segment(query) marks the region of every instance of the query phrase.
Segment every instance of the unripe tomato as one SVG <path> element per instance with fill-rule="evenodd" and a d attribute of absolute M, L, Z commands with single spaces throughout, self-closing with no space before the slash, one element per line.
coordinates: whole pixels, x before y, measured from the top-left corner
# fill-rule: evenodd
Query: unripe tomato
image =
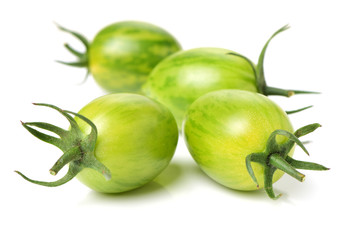
<path fill-rule="evenodd" d="M 190 107 L 187 112 L 184 123 L 183 131 L 188 148 L 193 158 L 204 172 L 214 180 L 219 183 L 230 188 L 240 190 L 256 190 L 257 186 L 252 179 L 247 170 L 246 165 L 246 157 L 250 154 L 265 151 L 268 138 L 274 130 L 280 129 L 293 132 L 292 126 L 285 112 L 277 105 L 265 96 L 255 93 L 237 90 L 221 90 L 209 93 L 196 100 Z M 251 163 L 260 188 L 264 187 L 264 166 L 257 163 Z M 284 173 L 278 170 L 274 173 L 273 182 L 277 181 Z M 280 136 L 276 138 L 279 143 L 283 143 L 287 138 Z M 288 153 L 291 156 L 293 152 Z"/>
<path fill-rule="evenodd" d="M 256 80 L 250 64 L 245 59 L 227 54 L 230 50 L 218 48 L 197 48 L 178 52 L 167 58 L 158 64 L 153 70 L 143 88 L 144 93 L 148 96 L 153 98 L 165 105 L 171 110 L 177 121 L 179 128 L 181 128 L 181 123 L 189 105 L 199 97 L 209 92 L 224 89 L 240 89 L 255 92 L 257 91 Z"/>
<path fill-rule="evenodd" d="M 66 130 L 51 124 L 42 122 L 30 122 L 22 123 L 25 128 L 36 137 L 61 149 L 63 154 L 50 170 L 51 175 L 56 175 L 64 166 L 68 164 L 68 172 L 61 178 L 53 182 L 45 182 L 30 179 L 20 172 L 15 171 L 29 182 L 50 187 L 54 187 L 62 185 L 76 177 L 83 183 L 95 191 L 106 193 L 116 193 L 128 191 L 142 186 L 151 181 L 166 168 L 172 158 L 176 148 L 179 134 L 176 122 L 170 111 L 161 104 L 142 95 L 123 93 L 117 93 L 100 97 L 94 100 L 81 109 L 79 113 L 63 110 L 53 105 L 45 104 L 36 104 L 36 105 L 49 107 L 58 111 L 70 122 L 70 129 Z M 58 138 L 44 133 L 36 129 L 43 129 L 53 132 Z"/>
<path fill-rule="evenodd" d="M 77 38 L 85 45 L 86 51 L 82 53 L 75 50 L 67 44 L 64 46 L 79 59 L 75 62 L 66 62 L 58 61 L 64 64 L 76 67 L 82 67 L 87 68 L 88 73 L 91 73 L 96 82 L 104 89 L 109 92 L 140 92 L 142 84 L 144 84 L 151 70 L 164 58 L 180 50 L 181 46 L 173 36 L 165 30 L 157 26 L 145 22 L 135 21 L 124 21 L 111 24 L 105 27 L 97 33 L 92 42 L 90 42 L 81 34 L 59 26 L 60 29 L 71 34 Z"/>
<path fill-rule="evenodd" d="M 294 90 L 286 90 L 268 86 L 265 80 L 263 63 L 266 50 L 271 39 L 279 33 L 289 28 L 286 25 L 274 33 L 266 43 L 259 57 L 257 65 L 246 57 L 230 50 L 219 48 L 197 48 L 178 52 L 161 61 L 152 71 L 142 89 L 146 95 L 157 100 L 169 108 L 174 115 L 180 128 L 185 113 L 192 102 L 206 93 L 223 89 L 237 89 L 260 93 L 264 95 L 279 95 L 288 97 L 294 94 L 313 93 L 313 92 Z"/>
<path fill-rule="evenodd" d="M 108 182 L 100 172 L 87 168 L 81 171 L 77 176 L 80 181 L 89 187 L 100 192 L 124 192 L 144 185 L 152 180 L 166 168 L 172 158 L 176 148 L 178 137 L 178 129 L 174 118 L 168 109 L 156 102 L 143 96 L 134 94 L 110 94 L 94 100 L 81 109 L 78 113 L 88 118 L 96 125 L 98 132 L 98 136 L 95 149 L 95 157 L 111 171 L 111 178 Z M 84 133 L 90 133 L 90 126 L 81 120 L 77 119 L 78 124 Z"/>
<path fill-rule="evenodd" d="M 97 83 L 102 87 L 110 92 L 139 92 L 141 87 L 145 82 L 152 69 L 163 59 L 173 53 L 179 51 L 181 47 L 175 38 L 163 29 L 154 25 L 142 22 L 130 21 L 120 22 L 108 26 L 103 29 L 96 35 L 91 44 L 89 50 L 89 69 Z"/>

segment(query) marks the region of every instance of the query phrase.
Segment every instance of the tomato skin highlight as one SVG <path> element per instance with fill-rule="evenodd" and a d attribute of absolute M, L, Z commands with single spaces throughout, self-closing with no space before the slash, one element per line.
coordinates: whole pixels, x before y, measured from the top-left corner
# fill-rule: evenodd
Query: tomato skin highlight
<path fill-rule="evenodd" d="M 95 37 L 89 47 L 88 52 L 89 71 L 100 86 L 109 92 L 139 92 L 142 85 L 146 80 L 151 70 L 163 59 L 173 53 L 179 51 L 181 47 L 177 40 L 169 33 L 161 28 L 148 23 L 135 21 L 125 21 L 112 24 L 102 29 Z"/>
<path fill-rule="evenodd" d="M 234 52 L 226 49 L 216 48 L 198 48 L 190 50 L 181 51 L 170 56 L 159 63 L 151 73 L 146 83 L 143 87 L 143 90 L 146 95 L 157 100 L 166 106 L 171 110 L 177 121 L 179 128 L 181 128 L 182 119 L 189 105 L 199 97 L 209 92 L 224 89 L 240 89 L 253 92 L 257 92 L 256 81 L 253 69 L 248 61 L 240 57 L 230 55 L 227 53 Z"/>
<path fill-rule="evenodd" d="M 107 95 L 94 100 L 81 109 L 79 113 L 90 119 L 96 126 L 98 130 L 98 136 L 95 151 L 95 157 L 109 169 L 112 176 L 108 182 L 100 172 L 87 168 L 83 169 L 76 177 L 83 183 L 95 191 L 107 193 L 115 193 L 128 191 L 142 186 L 154 179 L 160 173 L 166 168 L 173 156 L 175 151 L 178 139 L 178 130 L 175 120 L 169 110 L 160 104 L 148 98 L 141 95 L 125 93 L 116 93 Z M 82 131 L 87 134 L 90 132 L 90 127 L 80 119 L 76 119 L 79 126 Z"/>
<path fill-rule="evenodd" d="M 270 135 L 275 130 L 282 129 L 293 133 L 293 128 L 285 112 L 273 102 L 263 95 L 239 90 L 221 90 L 206 94 L 195 101 L 188 110 L 183 125 L 183 133 L 188 148 L 193 158 L 204 172 L 215 181 L 227 187 L 238 190 L 248 191 L 257 189 L 257 186 L 251 178 L 246 168 L 245 160 L 247 156 L 252 153 L 261 152 L 265 150 L 267 141 Z M 252 163 L 253 168 L 256 178 L 258 179 L 260 188 L 264 187 L 264 167 L 257 163 Z M 274 175 L 273 182 L 277 181 L 284 173 L 278 169 Z M 282 144 L 286 139 L 278 136 L 277 141 Z M 294 147 L 288 155 L 293 156 Z"/>

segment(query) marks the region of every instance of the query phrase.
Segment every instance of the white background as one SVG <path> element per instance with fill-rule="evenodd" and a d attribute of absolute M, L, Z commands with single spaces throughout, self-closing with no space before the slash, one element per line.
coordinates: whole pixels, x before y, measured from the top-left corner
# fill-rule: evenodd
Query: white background
<path fill-rule="evenodd" d="M 352 159 L 352 70 L 353 43 L 352 30 L 353 16 L 349 1 L 190 1 L 137 1 L 133 0 L 125 1 L 38 1 L 12 0 L 0 2 L 0 52 L 1 156 L 0 179 L 1 188 L 0 207 L 0 239 L 7 239 L 178 239 L 293 239 L 318 239 L 323 238 L 352 239 L 352 191 L 351 174 L 353 166 Z M 95 83 L 91 76 L 85 85 L 79 85 L 85 74 L 84 70 L 71 68 L 58 64 L 54 60 L 74 60 L 62 46 L 67 41 L 77 48 L 84 49 L 76 40 L 56 28 L 53 22 L 84 33 L 90 40 L 102 28 L 111 23 L 124 20 L 139 20 L 153 23 L 166 29 L 176 37 L 185 49 L 200 47 L 219 47 L 231 49 L 247 56 L 256 62 L 263 45 L 274 31 L 288 23 L 293 27 L 277 36 L 269 46 L 264 64 L 268 84 L 277 87 L 321 91 L 321 95 L 295 96 L 291 98 L 272 97 L 285 111 L 313 104 L 314 108 L 290 117 L 295 128 L 317 121 L 324 126 L 305 138 L 313 142 L 306 146 L 311 154 L 308 158 L 297 148 L 295 158 L 319 162 L 331 168 L 328 172 L 303 171 L 306 175 L 306 181 L 302 184 L 286 175 L 274 185 L 275 193 L 284 193 L 283 197 L 276 201 L 269 199 L 263 190 L 247 193 L 230 190 L 214 182 L 202 173 L 189 155 L 181 138 L 176 153 L 169 167 L 153 182 L 138 190 L 118 195 L 107 195 L 95 193 L 76 180 L 57 188 L 48 188 L 27 183 L 12 171 L 20 170 L 31 177 L 42 180 L 54 180 L 47 171 L 62 153 L 55 147 L 37 140 L 21 126 L 20 121 L 46 121 L 66 127 L 68 123 L 53 110 L 33 106 L 31 102 L 47 102 L 76 112 L 90 101 L 104 93 Z"/>

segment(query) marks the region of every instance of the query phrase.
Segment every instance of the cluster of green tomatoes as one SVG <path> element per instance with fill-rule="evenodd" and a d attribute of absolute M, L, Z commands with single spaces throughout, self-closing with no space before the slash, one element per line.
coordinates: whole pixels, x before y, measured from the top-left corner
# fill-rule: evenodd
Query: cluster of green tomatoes
<path fill-rule="evenodd" d="M 69 121 L 71 127 L 67 130 L 45 122 L 26 122 L 21 124 L 34 136 L 61 149 L 63 154 L 49 171 L 55 176 L 65 165 L 69 166 L 65 176 L 54 182 L 47 182 L 32 180 L 20 172 L 15 171 L 30 182 L 50 187 L 62 185 L 75 177 L 95 191 L 107 193 L 117 193 L 136 189 L 150 182 L 166 168 L 173 157 L 181 133 L 189 151 L 195 161 L 208 176 L 217 182 L 232 189 L 248 191 L 264 188 L 269 197 L 275 199 L 281 196 L 274 193 L 272 184 L 286 173 L 300 181 L 304 181 L 304 175 L 296 169 L 327 170 L 324 166 L 314 163 L 301 161 L 291 158 L 296 144 L 307 153 L 305 146 L 298 138 L 312 132 L 320 126 L 316 123 L 308 125 L 294 131 L 286 112 L 266 96 L 271 95 L 280 95 L 289 97 L 294 94 L 314 92 L 280 89 L 268 86 L 265 81 L 263 63 L 267 47 L 273 37 L 286 30 L 289 26 L 284 26 L 272 35 L 265 45 L 256 65 L 249 59 L 233 51 L 219 48 L 201 48 L 182 50 L 180 44 L 171 34 L 157 26 L 142 22 L 126 21 L 112 24 L 102 29 L 91 42 L 79 33 L 57 26 L 62 30 L 73 35 L 84 44 L 86 51 L 81 53 L 65 43 L 66 48 L 78 58 L 76 62 L 60 62 L 67 65 L 86 68 L 100 86 L 109 93 L 90 102 L 77 113 L 61 109 L 51 104 L 35 104 L 56 110 Z M 45 134 L 40 129 L 52 132 L 54 135 Z"/>

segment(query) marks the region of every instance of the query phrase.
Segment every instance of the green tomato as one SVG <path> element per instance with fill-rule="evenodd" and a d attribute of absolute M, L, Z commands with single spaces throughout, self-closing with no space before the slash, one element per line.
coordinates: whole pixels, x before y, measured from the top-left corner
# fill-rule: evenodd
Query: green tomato
<path fill-rule="evenodd" d="M 79 173 L 77 177 L 82 183 L 95 190 L 101 192 L 121 192 L 130 190 L 144 185 L 152 180 L 166 168 L 172 158 L 177 145 L 178 135 L 178 130 L 175 120 L 169 110 L 160 104 L 141 95 L 129 94 L 113 94 L 104 96 L 93 101 L 80 110 L 79 113 L 88 118 L 96 125 L 98 132 L 98 136 L 95 149 L 95 157 L 111 171 L 111 178 L 108 182 L 99 172 L 92 169 L 86 168 Z M 90 129 L 89 125 L 80 120 L 76 120 L 84 133 L 89 133 Z"/>
<path fill-rule="evenodd" d="M 98 84 L 104 89 L 109 92 L 140 92 L 142 86 L 145 82 L 152 69 L 164 58 L 180 50 L 181 46 L 178 42 L 170 33 L 159 27 L 148 23 L 135 21 L 125 21 L 112 24 L 104 28 L 96 35 L 91 44 L 81 35 L 61 27 L 61 29 L 72 34 L 80 39 L 85 45 L 87 50 L 86 53 L 81 54 L 67 46 L 72 53 L 79 57 L 78 62 L 72 63 L 65 63 L 72 66 L 86 67 Z"/>
<path fill-rule="evenodd" d="M 51 124 L 38 122 L 23 123 L 24 127 L 37 138 L 54 145 L 61 149 L 64 153 L 49 171 L 54 175 L 68 163 L 69 169 L 65 176 L 54 182 L 43 182 L 30 179 L 21 173 L 17 172 L 28 181 L 37 184 L 52 187 L 62 185 L 76 176 L 80 181 L 95 191 L 106 193 L 116 193 L 128 191 L 142 186 L 151 181 L 165 169 L 173 157 L 176 147 L 179 134 L 176 122 L 170 111 L 159 103 L 144 96 L 130 93 L 116 93 L 97 98 L 81 109 L 79 113 L 75 113 L 58 108 L 52 105 L 44 104 L 36 104 L 56 109 L 70 121 L 70 130 L 65 130 Z M 59 138 L 48 135 L 36 130 L 32 126 L 54 132 Z M 77 116 L 74 119 L 71 115 Z"/>
<path fill-rule="evenodd" d="M 295 93 L 314 93 L 305 91 L 291 90 L 285 90 L 267 86 L 264 75 L 263 64 L 265 53 L 270 40 L 279 33 L 287 29 L 287 25 L 275 32 L 265 45 L 260 55 L 257 66 L 247 58 L 230 50 L 218 48 L 198 48 L 179 52 L 172 55 L 160 62 L 153 70 L 143 88 L 144 93 L 148 96 L 157 100 L 169 108 L 174 115 L 180 129 L 183 117 L 190 104 L 199 97 L 209 92 L 224 89 L 237 89 L 260 93 L 266 95 L 280 95 L 289 97 Z"/>
<path fill-rule="evenodd" d="M 245 59 L 227 54 L 230 50 L 218 48 L 197 48 L 176 53 L 162 61 L 151 73 L 143 89 L 146 95 L 153 98 L 162 103 L 170 109 L 175 117 L 180 128 L 185 113 L 190 104 L 199 97 L 209 92 L 222 89 L 241 89 L 256 92 L 256 81 L 251 67 Z"/>
<path fill-rule="evenodd" d="M 265 151 L 267 141 L 272 132 L 278 129 L 282 129 L 290 132 L 294 132 L 292 126 L 285 112 L 277 105 L 266 97 L 260 94 L 237 90 L 219 90 L 205 95 L 196 100 L 190 107 L 187 112 L 183 126 L 183 134 L 189 150 L 193 158 L 204 172 L 210 177 L 217 182 L 232 189 L 248 191 L 257 189 L 258 188 L 249 174 L 246 165 L 246 157 L 250 154 Z M 264 187 L 264 166 L 254 162 L 252 166 L 260 188 Z M 276 171 L 273 178 L 274 183 L 283 175 L 283 171 Z M 276 140 L 281 144 L 286 140 L 285 137 L 280 137 Z M 293 151 L 288 154 L 291 156 Z"/>

